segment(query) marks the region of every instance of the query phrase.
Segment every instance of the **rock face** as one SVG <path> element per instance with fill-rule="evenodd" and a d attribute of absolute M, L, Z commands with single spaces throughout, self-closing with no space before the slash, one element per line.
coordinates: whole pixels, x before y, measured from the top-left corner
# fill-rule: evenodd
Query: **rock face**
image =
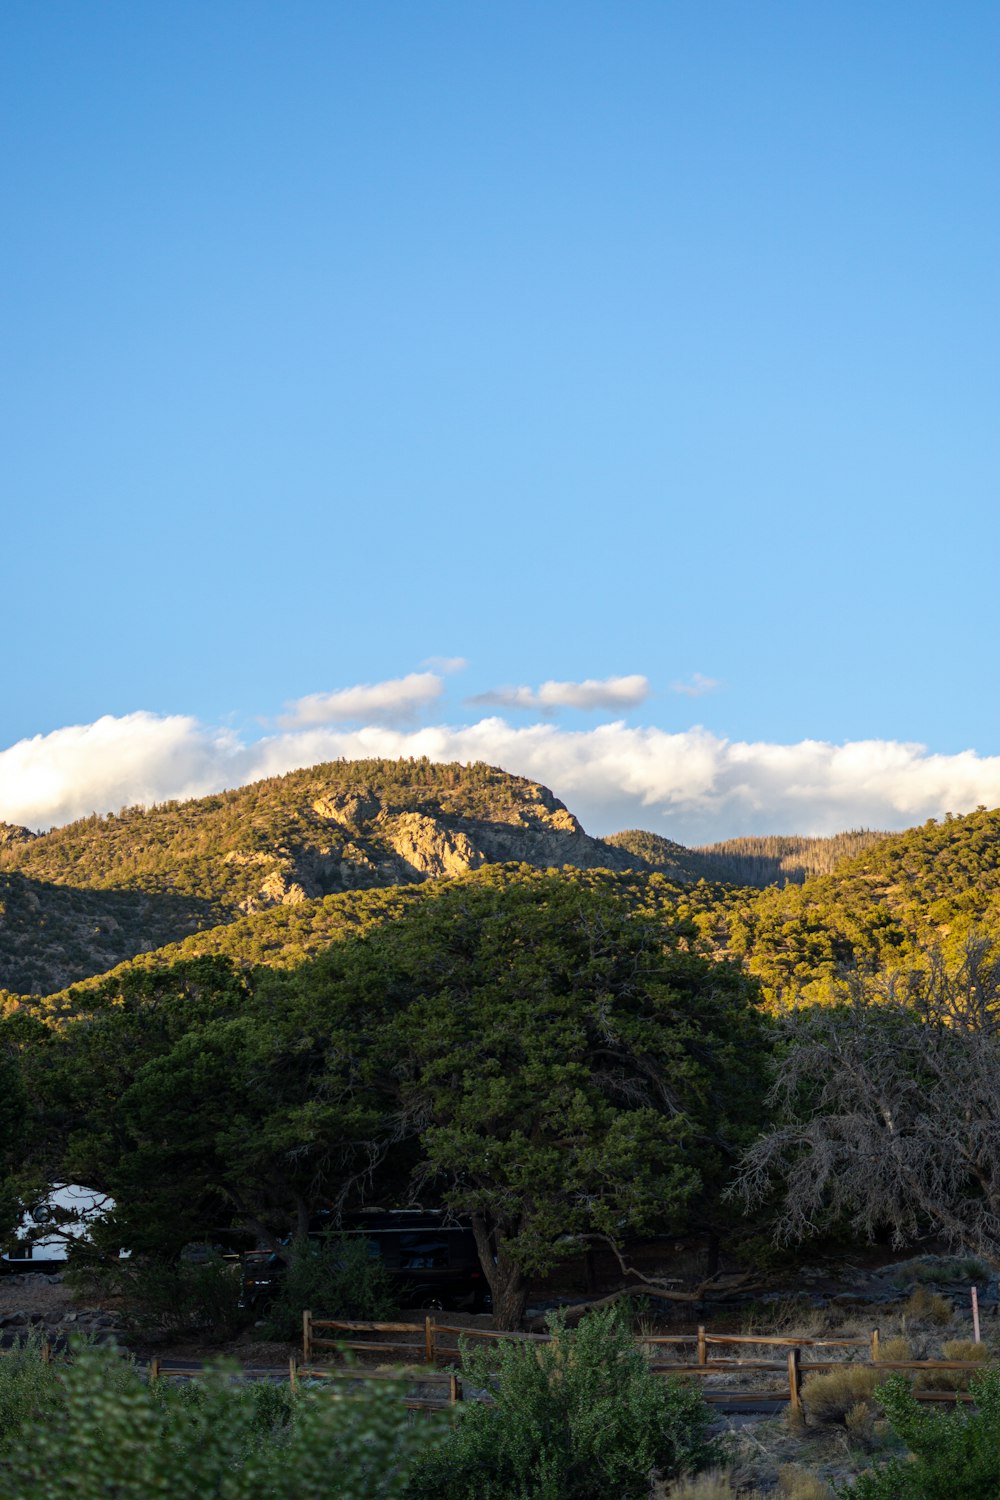
<path fill-rule="evenodd" d="M 434 820 L 419 813 L 405 813 L 394 820 L 386 835 L 386 841 L 398 856 L 412 879 L 455 876 L 477 868 L 488 861 L 488 857 L 463 831 L 446 828 Z"/>

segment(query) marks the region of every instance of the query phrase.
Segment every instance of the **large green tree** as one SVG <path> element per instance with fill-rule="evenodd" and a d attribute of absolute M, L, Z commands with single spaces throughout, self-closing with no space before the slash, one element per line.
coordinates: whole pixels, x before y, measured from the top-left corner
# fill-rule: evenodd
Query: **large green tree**
<path fill-rule="evenodd" d="M 680 1226 L 717 1196 L 735 1149 L 758 1116 L 766 1072 L 766 1026 L 754 1007 L 754 985 L 730 965 L 710 963 L 686 950 L 685 937 L 566 876 L 521 870 L 516 878 L 450 890 L 311 970 L 309 984 L 367 996 L 374 1027 L 372 1084 L 394 1091 L 405 1129 L 418 1139 L 417 1187 L 471 1218 L 500 1325 L 513 1327 L 523 1314 L 530 1276 L 546 1272 L 593 1235 L 621 1245 L 628 1236 Z"/>

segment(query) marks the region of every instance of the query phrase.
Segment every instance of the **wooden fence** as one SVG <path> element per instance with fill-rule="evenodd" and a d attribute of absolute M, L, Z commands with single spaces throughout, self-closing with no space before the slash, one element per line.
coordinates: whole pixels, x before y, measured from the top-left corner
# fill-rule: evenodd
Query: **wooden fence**
<path fill-rule="evenodd" d="M 878 1328 L 865 1338 L 848 1339 L 709 1333 L 701 1325 L 693 1335 L 642 1335 L 636 1342 L 651 1355 L 650 1367 L 656 1374 L 700 1379 L 749 1372 L 770 1372 L 780 1377 L 780 1388 L 758 1391 L 731 1388 L 702 1391 L 705 1400 L 712 1404 L 788 1405 L 793 1411 L 801 1411 L 803 1375 L 831 1371 L 851 1364 L 884 1372 L 945 1372 L 984 1373 L 990 1366 L 984 1361 L 918 1360 L 881 1360 Z M 551 1342 L 551 1335 L 468 1328 L 440 1323 L 428 1315 L 421 1325 L 314 1318 L 310 1310 L 303 1313 L 303 1360 L 289 1359 L 289 1379 L 294 1389 L 305 1379 L 331 1383 L 340 1398 L 350 1398 L 350 1383 L 379 1380 L 440 1388 L 441 1396 L 401 1396 L 407 1407 L 422 1409 L 450 1408 L 463 1399 L 461 1377 L 455 1369 L 434 1370 L 436 1362 L 458 1359 L 460 1337 L 470 1342 L 509 1341 L 538 1344 Z M 318 1350 L 366 1353 L 399 1353 L 426 1367 L 418 1373 L 407 1369 L 374 1370 L 355 1365 L 316 1365 L 313 1361 Z M 713 1357 L 713 1348 L 747 1346 L 782 1349 L 784 1360 Z M 149 1380 L 197 1377 L 205 1372 L 198 1366 L 163 1366 L 157 1357 L 149 1365 Z M 867 1358 L 855 1360 L 802 1359 L 803 1350 L 834 1348 L 865 1350 Z M 927 1402 L 969 1402 L 972 1398 L 967 1391 L 918 1390 L 912 1392 L 917 1400 Z M 683 1363 L 655 1359 L 659 1347 L 694 1345 L 695 1362 Z M 355 1333 L 412 1335 L 409 1339 L 344 1337 Z M 51 1363 L 54 1351 L 47 1340 L 37 1349 L 43 1363 Z M 316 1329 L 339 1332 L 340 1338 L 317 1336 Z M 0 1355 L 17 1351 L 0 1348 Z"/>
<path fill-rule="evenodd" d="M 650 1368 L 659 1375 L 702 1379 L 746 1372 L 772 1372 L 781 1378 L 781 1389 L 757 1390 L 719 1389 L 702 1391 L 706 1401 L 712 1404 L 742 1403 L 788 1405 L 794 1411 L 802 1411 L 802 1376 L 838 1369 L 849 1363 L 887 1373 L 933 1371 L 981 1373 L 989 1366 L 979 1361 L 922 1360 L 897 1361 L 880 1359 L 880 1331 L 875 1327 L 865 1338 L 840 1338 L 708 1333 L 702 1324 L 693 1335 L 641 1335 L 636 1341 L 650 1356 Z M 317 1349 L 366 1354 L 402 1352 L 414 1362 L 429 1365 L 459 1358 L 458 1340 L 550 1343 L 551 1335 L 459 1327 L 441 1323 L 427 1315 L 423 1325 L 318 1319 L 308 1310 L 303 1313 L 303 1361 L 308 1368 Z M 713 1355 L 714 1348 L 742 1346 L 782 1349 L 785 1359 L 720 1357 Z M 966 1402 L 972 1399 L 966 1391 L 914 1390 L 918 1401 Z M 803 1352 L 833 1348 L 864 1351 L 865 1358 L 833 1360 L 803 1358 Z M 694 1362 L 657 1360 L 656 1352 L 663 1347 L 694 1346 Z M 404 1342 L 350 1336 L 356 1334 L 395 1334 L 407 1331 L 413 1337 Z M 317 1335 L 316 1329 L 338 1334 L 336 1338 Z M 356 1365 L 336 1373 L 357 1375 Z"/>

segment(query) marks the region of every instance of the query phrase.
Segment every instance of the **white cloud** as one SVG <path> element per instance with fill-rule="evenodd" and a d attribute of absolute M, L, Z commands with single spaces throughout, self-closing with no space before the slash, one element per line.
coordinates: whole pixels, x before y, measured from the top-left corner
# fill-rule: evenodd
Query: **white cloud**
<path fill-rule="evenodd" d="M 117 811 L 121 806 L 195 796 L 243 781 L 246 749 L 231 731 L 204 729 L 194 718 L 137 712 L 118 718 L 106 716 L 89 725 L 72 726 L 23 740 L 0 753 L 0 819 L 39 828 L 59 824 L 94 811 Z"/>
<path fill-rule="evenodd" d="M 363 684 L 329 693 L 318 693 L 305 696 L 288 704 L 289 711 L 280 721 L 283 727 L 290 728 L 337 723 L 361 719 L 376 723 L 395 723 L 411 721 L 418 712 L 441 696 L 443 685 L 441 677 L 431 671 L 373 684 Z"/>
<path fill-rule="evenodd" d="M 695 671 L 687 682 L 677 681 L 671 683 L 671 691 L 692 698 L 700 697 L 712 692 L 721 685 L 719 681 L 706 676 Z"/>
<path fill-rule="evenodd" d="M 787 745 L 728 741 L 697 726 L 680 734 L 610 722 L 586 731 L 568 732 L 549 722 L 517 727 L 496 716 L 465 726 L 438 725 L 408 730 L 373 724 L 353 730 L 313 725 L 246 743 L 230 731 L 208 728 L 189 717 L 135 713 L 24 740 L 0 753 L 0 819 L 42 828 L 122 805 L 196 796 L 334 758 L 427 756 L 435 761 L 486 761 L 548 784 L 594 834 L 639 825 L 692 844 L 750 832 L 830 833 L 853 826 L 900 828 L 983 804 L 1000 806 L 1000 756 L 931 754 L 923 745 L 868 740 L 841 745 L 809 740 Z"/>
<path fill-rule="evenodd" d="M 649 683 L 645 676 L 636 674 L 599 680 L 589 679 L 579 683 L 571 682 L 546 681 L 536 690 L 524 686 L 499 688 L 477 695 L 468 701 L 475 704 L 511 708 L 549 711 L 561 706 L 588 710 L 601 709 L 619 709 L 638 705 L 648 697 Z"/>
<path fill-rule="evenodd" d="M 420 663 L 423 667 L 439 672 L 445 675 L 449 675 L 463 671 L 469 666 L 466 658 L 459 656 L 450 657 L 438 656 L 432 656 Z"/>

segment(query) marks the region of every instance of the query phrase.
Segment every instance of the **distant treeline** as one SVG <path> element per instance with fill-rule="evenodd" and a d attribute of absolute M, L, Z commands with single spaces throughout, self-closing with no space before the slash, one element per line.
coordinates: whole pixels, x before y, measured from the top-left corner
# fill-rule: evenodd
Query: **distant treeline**
<path fill-rule="evenodd" d="M 697 848 L 691 852 L 711 859 L 711 877 L 739 885 L 762 887 L 802 882 L 810 876 L 831 874 L 842 861 L 854 858 L 890 835 L 885 831 L 857 829 L 826 837 L 769 836 L 736 838 Z"/>

